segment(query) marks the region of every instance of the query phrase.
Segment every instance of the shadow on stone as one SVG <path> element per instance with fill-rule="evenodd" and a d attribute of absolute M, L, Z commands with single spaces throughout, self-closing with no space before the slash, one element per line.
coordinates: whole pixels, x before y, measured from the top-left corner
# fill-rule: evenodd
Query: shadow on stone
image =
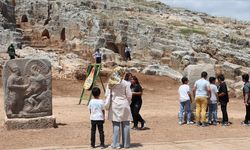
<path fill-rule="evenodd" d="M 64 123 L 56 123 L 55 128 L 59 128 L 59 126 L 66 126 L 68 124 Z"/>

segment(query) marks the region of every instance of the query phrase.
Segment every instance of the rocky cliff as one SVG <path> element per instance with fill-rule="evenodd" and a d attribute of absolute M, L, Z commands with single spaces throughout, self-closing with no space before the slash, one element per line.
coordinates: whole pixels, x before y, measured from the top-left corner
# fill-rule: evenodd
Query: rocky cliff
<path fill-rule="evenodd" d="M 92 54 L 95 48 L 102 48 L 104 55 L 104 66 L 108 68 L 116 64 L 124 65 L 135 71 L 151 74 L 166 75 L 176 79 L 180 78 L 183 71 L 188 65 L 205 63 L 214 65 L 217 74 L 224 73 L 227 78 L 234 95 L 236 94 L 235 89 L 240 89 L 240 75 L 243 73 L 249 73 L 250 57 L 250 23 L 227 18 L 222 18 L 210 16 L 204 13 L 193 12 L 183 9 L 174 9 L 159 2 L 142 0 L 38 0 L 13 0 L 8 3 L 15 6 L 16 26 L 16 31 L 21 31 L 22 35 L 22 50 L 18 50 L 21 56 L 26 57 L 45 57 L 49 59 L 53 62 L 53 73 L 54 77 L 67 78 L 74 78 L 89 62 L 93 62 Z M 133 49 L 132 57 L 133 61 L 127 62 L 123 61 L 124 53 L 124 47 L 126 43 Z"/>

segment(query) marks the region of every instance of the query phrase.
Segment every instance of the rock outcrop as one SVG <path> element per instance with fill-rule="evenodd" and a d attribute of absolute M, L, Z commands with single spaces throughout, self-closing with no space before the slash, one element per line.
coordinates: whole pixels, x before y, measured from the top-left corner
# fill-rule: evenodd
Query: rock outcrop
<path fill-rule="evenodd" d="M 167 72 L 173 69 L 183 74 L 184 69 L 190 65 L 205 64 L 210 64 L 215 66 L 216 74 L 221 73 L 226 74 L 228 79 L 233 81 L 230 85 L 231 91 L 235 92 L 239 81 L 235 80 L 243 73 L 249 73 L 250 57 L 250 23 L 239 21 L 233 19 L 210 16 L 204 13 L 194 12 L 183 9 L 172 8 L 160 2 L 154 1 L 136 0 L 72 0 L 68 1 L 56 0 L 14 0 L 8 3 L 14 5 L 16 12 L 16 27 L 15 31 L 21 31 L 22 35 L 22 45 L 25 49 L 18 52 L 23 56 L 28 57 L 25 46 L 29 49 L 31 47 L 36 51 L 43 51 L 44 55 L 52 56 L 57 55 L 54 67 L 57 73 L 53 73 L 54 77 L 73 78 L 75 73 L 81 71 L 82 67 L 77 67 L 93 62 L 92 54 L 96 48 L 102 48 L 105 56 L 104 67 L 108 68 L 118 64 L 129 67 L 131 70 L 141 72 L 157 72 L 153 66 L 157 66 L 162 73 L 155 74 L 173 76 Z M 132 49 L 132 62 L 127 62 L 123 61 L 125 44 L 128 44 Z M 74 59 L 74 63 L 69 63 L 69 59 Z M 4 19 L 9 22 L 0 15 L 0 19 Z M 58 67 L 65 71 L 59 71 Z M 72 64 L 72 68 L 67 65 Z M 5 28 L 3 32 L 7 32 Z"/>

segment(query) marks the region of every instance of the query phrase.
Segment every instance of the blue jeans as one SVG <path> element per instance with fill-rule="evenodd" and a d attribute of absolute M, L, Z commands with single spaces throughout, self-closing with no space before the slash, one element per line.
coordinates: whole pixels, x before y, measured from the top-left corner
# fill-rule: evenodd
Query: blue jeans
<path fill-rule="evenodd" d="M 119 122 L 112 121 L 113 127 L 113 140 L 111 145 L 113 148 L 117 148 L 120 147 L 120 131 L 122 134 L 122 147 L 127 148 L 131 147 L 130 146 L 130 125 L 129 121 L 125 121 Z"/>
<path fill-rule="evenodd" d="M 210 123 L 213 119 L 213 122 L 217 122 L 217 103 L 215 104 L 209 104 L 209 115 L 208 120 Z"/>
<path fill-rule="evenodd" d="M 185 111 L 187 112 L 187 120 L 188 122 L 191 121 L 191 104 L 190 100 L 186 100 L 188 101 L 180 102 L 179 120 L 181 123 L 183 119 L 184 110 Z"/>

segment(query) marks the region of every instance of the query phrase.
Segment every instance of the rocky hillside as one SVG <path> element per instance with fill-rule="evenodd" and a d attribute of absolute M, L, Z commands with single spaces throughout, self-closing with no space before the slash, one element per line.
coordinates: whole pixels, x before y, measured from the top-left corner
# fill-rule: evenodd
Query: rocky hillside
<path fill-rule="evenodd" d="M 191 64 L 199 64 L 204 63 L 213 64 L 217 73 L 224 73 L 229 80 L 228 81 L 232 90 L 239 89 L 241 84 L 239 76 L 243 73 L 249 73 L 250 57 L 250 23 L 235 20 L 227 18 L 222 18 L 210 16 L 204 13 L 194 12 L 182 9 L 174 9 L 159 2 L 140 0 L 37 0 L 11 0 L 8 5 L 15 6 L 16 26 L 16 31 L 22 32 L 22 50 L 18 50 L 21 56 L 26 57 L 45 57 L 51 60 L 53 65 L 53 74 L 55 78 L 74 78 L 88 63 L 93 62 L 92 54 L 95 48 L 102 48 L 104 55 L 104 67 L 108 68 L 117 64 L 129 67 L 131 70 L 151 74 L 166 75 L 176 79 L 180 78 L 184 68 Z M 132 57 L 133 61 L 127 62 L 123 61 L 124 53 L 124 45 L 127 43 L 133 50 Z M 7 30 L 0 27 L 4 32 Z"/>

